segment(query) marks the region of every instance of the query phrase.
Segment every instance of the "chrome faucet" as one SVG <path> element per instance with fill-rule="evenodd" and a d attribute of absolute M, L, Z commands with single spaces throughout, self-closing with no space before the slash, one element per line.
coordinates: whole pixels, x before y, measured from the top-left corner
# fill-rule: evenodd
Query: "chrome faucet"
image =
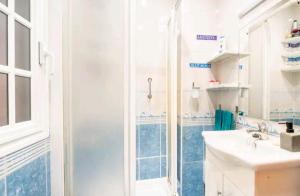
<path fill-rule="evenodd" d="M 266 122 L 262 121 L 264 122 L 258 123 L 259 132 L 263 133 L 268 135 L 269 131 L 268 133 L 268 127 L 269 129 L 267 122 Z"/>
<path fill-rule="evenodd" d="M 258 125 L 258 129 L 256 130 L 252 129 L 248 129 L 247 132 L 248 133 L 253 133 L 252 136 L 254 138 L 257 140 L 263 140 L 268 139 L 269 135 L 269 130 L 268 123 L 266 122 L 260 122 L 262 123 L 257 123 Z"/>
<path fill-rule="evenodd" d="M 247 133 L 251 133 L 256 132 L 268 134 L 268 124 L 265 122 L 260 122 L 262 123 L 257 123 L 258 127 L 258 129 L 247 129 Z"/>

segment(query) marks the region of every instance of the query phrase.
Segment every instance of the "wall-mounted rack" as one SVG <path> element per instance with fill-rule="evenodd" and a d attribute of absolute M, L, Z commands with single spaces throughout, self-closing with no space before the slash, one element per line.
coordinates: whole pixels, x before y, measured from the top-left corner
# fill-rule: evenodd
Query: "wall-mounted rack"
<path fill-rule="evenodd" d="M 249 56 L 249 54 L 247 53 L 240 53 L 228 51 L 224 51 L 226 52 L 220 53 L 212 57 L 208 62 L 210 64 L 218 63 L 219 62 L 223 61 L 227 59 L 236 58 L 243 58 Z"/>
<path fill-rule="evenodd" d="M 290 65 L 286 65 L 280 70 L 283 72 L 300 72 L 300 65 L 296 65 L 298 66 L 294 65 L 296 66 Z"/>
<path fill-rule="evenodd" d="M 295 44 L 300 43 L 300 36 L 296 37 L 294 37 L 285 39 L 282 43 L 285 44 Z"/>
<path fill-rule="evenodd" d="M 207 91 L 219 91 L 234 90 L 238 90 L 243 89 L 241 90 L 249 89 L 250 87 L 250 85 L 241 85 L 234 83 L 232 84 L 221 84 L 206 88 Z"/>

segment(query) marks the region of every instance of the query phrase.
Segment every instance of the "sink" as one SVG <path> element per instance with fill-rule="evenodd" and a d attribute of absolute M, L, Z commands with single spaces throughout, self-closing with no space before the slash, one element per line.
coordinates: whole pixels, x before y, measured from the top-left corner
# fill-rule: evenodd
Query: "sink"
<path fill-rule="evenodd" d="M 256 170 L 269 169 L 289 167 L 296 167 L 300 166 L 300 152 L 291 152 L 284 150 L 279 147 L 279 137 L 269 136 L 269 139 L 265 140 L 255 140 L 252 135 L 247 133 L 246 130 L 234 130 L 232 131 L 213 131 L 203 132 L 202 134 L 204 138 L 207 150 L 208 150 L 215 156 L 219 159 L 232 162 L 234 164 L 250 168 Z"/>

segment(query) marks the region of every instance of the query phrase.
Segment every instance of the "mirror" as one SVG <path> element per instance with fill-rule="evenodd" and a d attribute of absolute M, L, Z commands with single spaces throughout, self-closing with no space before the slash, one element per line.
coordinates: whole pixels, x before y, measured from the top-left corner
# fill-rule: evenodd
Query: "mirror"
<path fill-rule="evenodd" d="M 281 122 L 291 121 L 300 126 L 300 5 L 294 1 L 290 1 L 284 5 L 268 12 L 268 16 L 262 20 L 253 24 L 246 26 L 240 30 L 240 36 L 239 47 L 240 53 L 248 53 L 248 56 L 240 59 L 239 66 L 239 82 L 242 84 L 248 84 L 250 88 L 247 90 L 241 90 L 239 98 L 239 105 L 240 115 L 247 116 L 253 118 Z"/>

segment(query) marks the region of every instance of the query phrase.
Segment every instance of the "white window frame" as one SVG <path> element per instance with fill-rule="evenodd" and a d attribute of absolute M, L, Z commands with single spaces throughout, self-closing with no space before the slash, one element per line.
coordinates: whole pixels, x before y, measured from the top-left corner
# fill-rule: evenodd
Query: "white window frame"
<path fill-rule="evenodd" d="M 9 121 L 8 125 L 0 127 L 0 157 L 8 154 L 39 141 L 49 137 L 49 124 L 50 98 L 49 76 L 47 67 L 39 65 L 38 43 L 40 42 L 47 43 L 47 17 L 46 0 L 30 0 L 30 22 L 15 12 L 15 0 L 8 0 L 8 5 L 0 4 L 0 11 L 7 15 L 8 21 L 8 65 L 0 65 L 0 73 L 8 74 L 8 91 Z M 31 120 L 29 121 L 18 123 L 15 122 L 15 76 L 23 76 L 31 78 Z M 30 64 L 31 70 L 29 71 L 15 68 L 15 20 L 30 29 L 30 56 L 31 54 Z"/>

